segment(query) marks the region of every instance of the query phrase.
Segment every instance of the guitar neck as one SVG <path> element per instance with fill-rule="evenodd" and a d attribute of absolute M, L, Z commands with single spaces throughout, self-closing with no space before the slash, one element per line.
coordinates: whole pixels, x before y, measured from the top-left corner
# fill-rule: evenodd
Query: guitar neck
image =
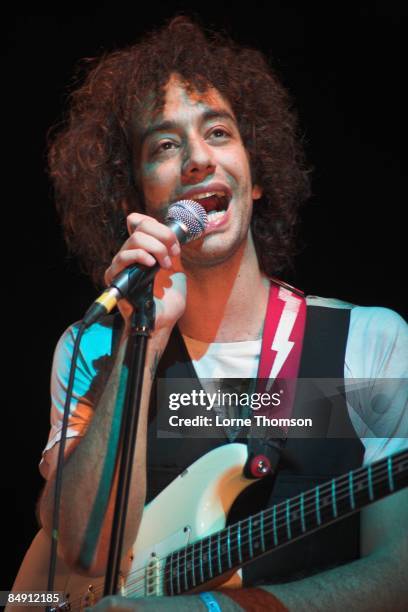
<path fill-rule="evenodd" d="M 172 553 L 166 560 L 166 580 L 165 589 L 167 594 L 176 595 L 188 592 L 222 575 L 235 570 L 255 559 L 325 526 L 337 521 L 390 494 L 408 486 L 408 451 L 401 452 L 328 481 L 323 484 L 227 527 L 220 531 Z"/>

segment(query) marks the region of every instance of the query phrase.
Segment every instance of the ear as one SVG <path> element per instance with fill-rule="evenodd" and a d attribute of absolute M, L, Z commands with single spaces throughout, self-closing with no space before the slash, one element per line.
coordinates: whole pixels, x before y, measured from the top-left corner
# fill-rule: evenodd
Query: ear
<path fill-rule="evenodd" d="M 253 200 L 257 200 L 261 198 L 263 194 L 263 189 L 259 186 L 255 184 L 252 189 L 252 196 Z"/>

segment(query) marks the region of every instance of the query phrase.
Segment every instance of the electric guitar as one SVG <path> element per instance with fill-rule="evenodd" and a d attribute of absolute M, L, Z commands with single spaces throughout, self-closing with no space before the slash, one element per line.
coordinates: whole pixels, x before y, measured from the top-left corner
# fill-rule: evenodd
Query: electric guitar
<path fill-rule="evenodd" d="M 169 596 L 208 589 L 208 585 L 221 584 L 246 563 L 355 512 L 367 505 L 408 486 L 408 449 L 340 476 L 225 528 L 226 516 L 239 493 L 256 481 L 243 477 L 243 468 L 247 460 L 247 446 L 235 443 L 217 448 L 201 458 L 179 476 L 145 508 L 138 536 L 132 551 L 124 557 L 117 593 L 130 597 Z M 66 603 L 57 609 L 80 610 L 92 605 L 102 596 L 104 578 L 92 579 L 72 573 L 62 560 L 58 559 L 54 590 L 63 592 Z M 26 554 L 13 587 L 13 592 L 46 590 L 50 542 L 44 531 L 40 530 Z M 18 612 L 19 608 L 13 605 L 9 612 Z"/>

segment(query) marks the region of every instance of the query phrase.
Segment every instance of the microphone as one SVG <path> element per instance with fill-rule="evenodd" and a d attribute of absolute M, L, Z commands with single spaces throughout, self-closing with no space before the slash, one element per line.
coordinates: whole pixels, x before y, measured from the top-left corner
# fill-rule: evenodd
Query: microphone
<path fill-rule="evenodd" d="M 82 321 L 82 325 L 85 329 L 113 310 L 119 300 L 126 297 L 138 289 L 142 289 L 149 284 L 160 267 L 158 263 L 150 267 L 141 264 L 129 266 L 115 277 L 109 287 L 95 300 L 86 313 Z M 181 245 L 202 236 L 208 221 L 206 210 L 199 204 L 192 200 L 180 200 L 170 206 L 165 219 L 165 223 L 176 235 Z"/>

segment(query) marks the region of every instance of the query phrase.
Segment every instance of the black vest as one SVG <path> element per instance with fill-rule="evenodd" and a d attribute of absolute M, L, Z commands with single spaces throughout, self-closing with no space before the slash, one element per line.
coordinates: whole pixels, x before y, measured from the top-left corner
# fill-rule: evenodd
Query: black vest
<path fill-rule="evenodd" d="M 355 433 L 349 418 L 346 404 L 343 398 L 341 407 L 337 402 L 335 414 L 331 414 L 329 402 L 327 426 L 334 421 L 348 434 L 344 439 L 319 437 L 315 439 L 291 438 L 287 440 L 285 449 L 297 467 L 282 467 L 275 478 L 266 478 L 245 490 L 234 505 L 229 516 L 229 522 L 233 522 L 318 485 L 325 481 L 358 467 L 362 464 L 364 447 Z M 304 537 L 249 564 L 243 570 L 244 586 L 266 583 L 286 582 L 359 558 L 359 515 L 355 514 L 341 521 L 341 529 L 335 524 Z M 308 306 L 304 341 L 299 374 L 299 378 L 330 378 L 343 379 L 346 343 L 348 334 L 350 310 Z M 157 437 L 157 402 L 156 385 L 153 385 L 149 417 L 147 463 L 147 503 L 155 497 L 186 468 L 203 455 L 218 446 L 228 443 L 228 439 L 194 438 L 167 439 Z M 180 332 L 175 329 L 159 364 L 156 378 L 197 378 Z M 302 416 L 304 398 L 297 391 L 292 416 Z M 322 396 L 321 403 L 328 401 Z"/>

